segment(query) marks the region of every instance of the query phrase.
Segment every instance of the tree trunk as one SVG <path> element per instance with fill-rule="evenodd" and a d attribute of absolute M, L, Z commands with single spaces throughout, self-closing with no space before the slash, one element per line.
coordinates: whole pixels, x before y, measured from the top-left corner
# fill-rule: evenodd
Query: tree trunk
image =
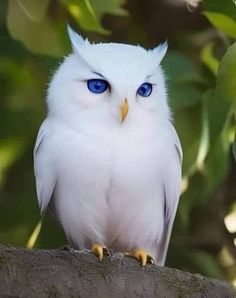
<path fill-rule="evenodd" d="M 90 251 L 58 250 L 39 250 L 35 249 L 31 250 L 0 245 L 0 297 L 82 297 L 97 297 L 106 297 L 110 298 L 117 297 L 146 297 L 164 297 L 168 298 L 175 297 L 202 297 L 213 298 L 236 297 L 236 294 L 231 286 L 223 282 L 204 277 L 198 274 L 193 274 L 174 269 L 149 264 L 143 267 L 133 258 L 117 253 L 109 257 L 105 257 L 101 262 Z"/>

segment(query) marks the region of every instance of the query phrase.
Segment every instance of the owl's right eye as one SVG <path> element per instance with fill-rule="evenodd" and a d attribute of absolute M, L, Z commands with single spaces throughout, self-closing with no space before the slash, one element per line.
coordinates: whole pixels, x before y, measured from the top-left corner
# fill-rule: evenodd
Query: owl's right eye
<path fill-rule="evenodd" d="M 106 91 L 108 87 L 109 86 L 107 81 L 100 79 L 92 79 L 87 81 L 87 86 L 90 91 L 94 93 L 98 93 L 96 94 L 102 93 Z"/>

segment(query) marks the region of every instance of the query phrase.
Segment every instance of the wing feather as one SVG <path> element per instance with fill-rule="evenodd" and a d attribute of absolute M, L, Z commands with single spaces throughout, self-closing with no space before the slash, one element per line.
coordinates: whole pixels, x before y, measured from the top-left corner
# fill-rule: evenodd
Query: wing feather
<path fill-rule="evenodd" d="M 56 183 L 56 177 L 50 156 L 50 151 L 47 147 L 47 132 L 46 134 L 47 121 L 45 120 L 41 126 L 38 134 L 34 150 L 34 170 L 36 181 L 36 186 L 38 201 L 41 213 L 42 214 L 45 212 L 47 208 L 54 191 Z"/>
<path fill-rule="evenodd" d="M 172 128 L 174 135 L 175 140 L 174 145 L 174 149 L 173 164 L 168 168 L 164 172 L 164 182 L 163 189 L 164 187 L 165 211 L 165 221 L 163 235 L 161 243 L 158 254 L 159 258 L 158 259 L 158 264 L 164 265 L 166 257 L 170 239 L 173 225 L 178 205 L 180 193 L 181 177 L 182 173 L 181 169 L 182 165 L 182 150 L 180 142 L 177 134 L 173 126 Z"/>

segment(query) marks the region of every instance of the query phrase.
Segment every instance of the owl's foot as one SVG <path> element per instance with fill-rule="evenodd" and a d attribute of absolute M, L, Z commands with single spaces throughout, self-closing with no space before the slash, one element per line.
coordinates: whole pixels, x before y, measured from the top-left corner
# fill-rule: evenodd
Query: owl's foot
<path fill-rule="evenodd" d="M 125 253 L 125 255 L 130 256 L 135 258 L 139 261 L 142 266 L 144 266 L 148 263 L 154 264 L 154 258 L 150 255 L 143 249 L 137 249 L 133 250 L 133 251 L 129 253 Z"/>
<path fill-rule="evenodd" d="M 107 250 L 109 249 L 99 244 L 96 243 L 92 245 L 92 252 L 98 257 L 100 261 L 102 260 L 104 255 L 105 255 L 109 256 L 110 254 L 109 250 Z"/>

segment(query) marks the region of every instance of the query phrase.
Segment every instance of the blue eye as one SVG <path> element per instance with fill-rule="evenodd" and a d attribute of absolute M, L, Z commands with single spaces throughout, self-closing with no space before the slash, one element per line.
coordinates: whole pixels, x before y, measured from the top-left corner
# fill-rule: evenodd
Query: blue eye
<path fill-rule="evenodd" d="M 140 96 L 145 97 L 147 97 L 151 95 L 152 91 L 152 84 L 148 83 L 144 83 L 138 88 L 137 92 Z"/>
<path fill-rule="evenodd" d="M 94 93 L 103 93 L 108 87 L 108 82 L 104 80 L 100 79 L 92 79 L 87 81 L 87 86 L 90 91 Z"/>

